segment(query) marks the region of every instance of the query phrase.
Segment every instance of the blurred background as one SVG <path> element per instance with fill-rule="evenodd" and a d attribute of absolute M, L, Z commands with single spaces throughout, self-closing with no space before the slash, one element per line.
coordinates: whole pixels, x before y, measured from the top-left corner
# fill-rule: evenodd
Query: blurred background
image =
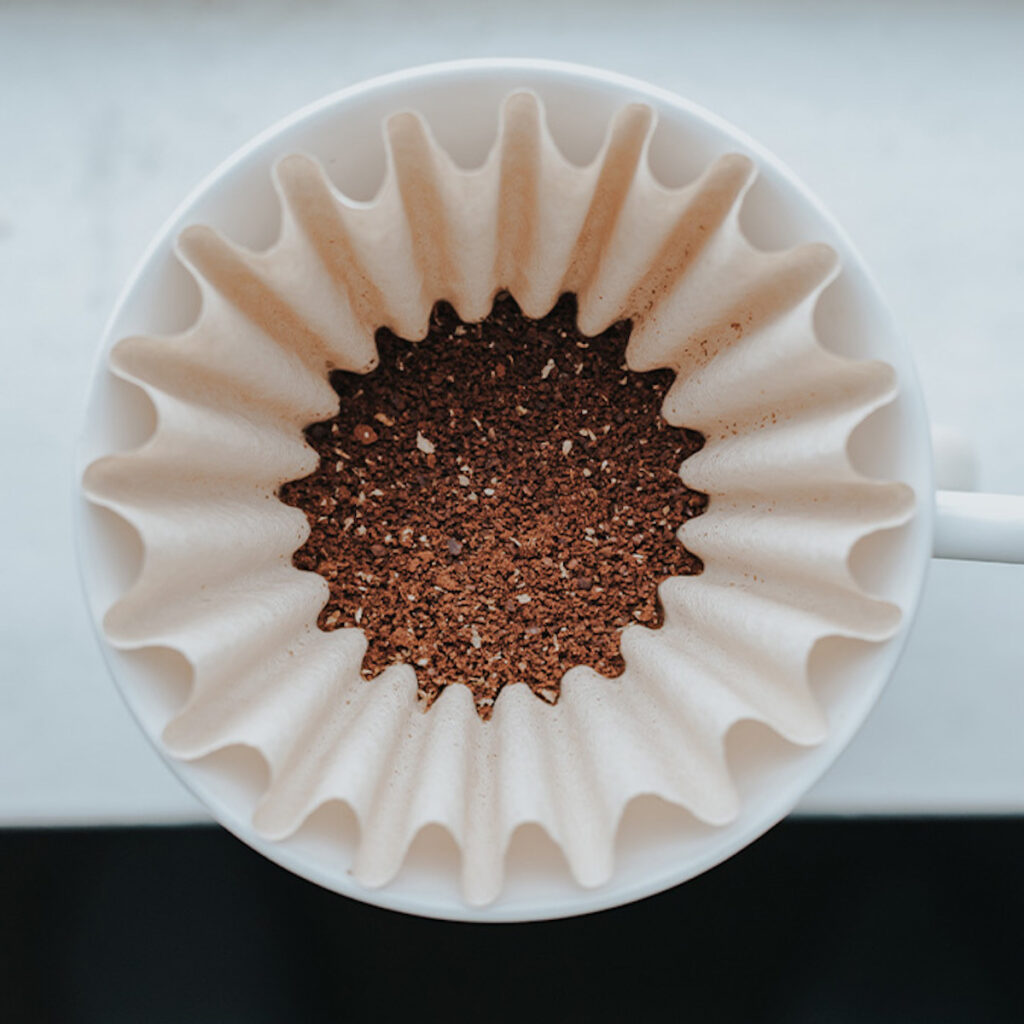
<path fill-rule="evenodd" d="M 544 56 L 610 68 L 673 90 L 732 121 L 789 163 L 849 231 L 875 273 L 915 354 L 933 421 L 974 443 L 981 489 L 1024 492 L 1024 69 L 1024 4 L 1003 2 L 695 2 L 580 0 L 390 2 L 0 2 L 0 426 L 4 543 L 0 575 L 0 1021 L 243 1021 L 393 1019 L 401 999 L 417 999 L 422 1013 L 498 1021 L 528 1013 L 543 1020 L 659 1019 L 819 1021 L 1021 1021 L 1024 888 L 1024 571 L 1015 566 L 935 563 L 907 653 L 880 706 L 836 766 L 802 804 L 797 817 L 709 875 L 644 903 L 576 921 L 513 927 L 454 926 L 405 918 L 327 894 L 269 864 L 214 827 L 144 742 L 109 682 L 82 604 L 74 563 L 70 517 L 73 448 L 99 338 L 120 288 L 161 223 L 204 175 L 253 135 L 300 106 L 372 75 L 432 61 L 481 56 Z"/>

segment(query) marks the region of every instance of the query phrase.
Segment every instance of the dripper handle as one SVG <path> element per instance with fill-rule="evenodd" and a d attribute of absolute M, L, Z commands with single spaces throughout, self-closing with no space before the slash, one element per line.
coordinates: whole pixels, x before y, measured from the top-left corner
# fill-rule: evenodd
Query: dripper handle
<path fill-rule="evenodd" d="M 1024 563 L 1024 495 L 1010 495 L 961 491 L 940 490 L 936 494 L 936 508 L 934 554 L 938 558 L 997 562 Z"/>
<path fill-rule="evenodd" d="M 977 457 L 973 444 L 958 432 L 940 427 L 932 427 L 932 436 L 937 487 L 934 547 L 934 555 L 939 558 L 997 562 L 1024 563 L 1024 495 L 1009 495 L 977 492 L 973 490 L 977 477 Z"/>

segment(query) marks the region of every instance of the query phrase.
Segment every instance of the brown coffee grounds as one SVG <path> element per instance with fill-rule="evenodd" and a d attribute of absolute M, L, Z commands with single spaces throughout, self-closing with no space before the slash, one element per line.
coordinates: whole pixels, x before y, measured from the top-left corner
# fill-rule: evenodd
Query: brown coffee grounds
<path fill-rule="evenodd" d="M 549 704 L 557 700 L 564 671 L 583 663 L 610 677 L 621 673 L 620 631 L 634 621 L 654 627 L 662 622 L 655 586 L 668 576 L 700 573 L 704 565 L 675 538 L 678 525 L 706 508 L 707 496 L 687 489 L 678 477 L 679 464 L 703 445 L 701 434 L 668 426 L 658 411 L 673 376 L 667 370 L 641 374 L 626 370 L 623 356 L 631 325 L 621 322 L 595 338 L 584 338 L 575 327 L 576 299 L 567 295 L 541 321 L 525 318 L 512 298 L 502 294 L 482 323 L 464 324 L 446 303 L 435 307 L 427 339 L 412 344 L 383 329 L 376 334 L 381 364 L 368 375 L 334 371 L 330 380 L 340 397 L 340 413 L 304 432 L 321 459 L 314 474 L 281 487 L 280 500 L 305 510 L 313 532 L 294 556 L 295 567 L 320 573 L 330 585 L 330 597 L 318 620 L 321 629 L 361 626 L 369 642 L 362 669 L 368 678 L 400 660 L 416 666 L 421 698 L 430 704 L 448 683 L 467 684 L 484 719 L 503 686 L 522 681 Z"/>

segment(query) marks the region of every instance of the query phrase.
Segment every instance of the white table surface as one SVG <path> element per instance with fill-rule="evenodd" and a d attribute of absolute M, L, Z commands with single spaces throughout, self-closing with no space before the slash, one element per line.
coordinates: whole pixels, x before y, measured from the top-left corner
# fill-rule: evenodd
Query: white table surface
<path fill-rule="evenodd" d="M 163 219 L 202 175 L 257 131 L 306 102 L 373 74 L 429 61 L 469 56 L 544 56 L 604 66 L 656 82 L 719 112 L 774 150 L 812 186 L 850 231 L 876 272 L 915 351 L 932 417 L 978 441 L 983 488 L 1024 492 L 1024 6 L 999 3 L 680 3 L 534 0 L 410 3 L 3 3 L 0 10 L 0 336 L 5 359 L 0 381 L 3 556 L 0 565 L 0 824 L 191 821 L 205 816 L 143 740 L 108 680 L 79 594 L 70 529 L 71 455 L 98 336 L 123 281 Z M 936 562 L 906 655 L 879 707 L 839 762 L 800 805 L 814 813 L 1024 812 L 1024 567 Z"/>

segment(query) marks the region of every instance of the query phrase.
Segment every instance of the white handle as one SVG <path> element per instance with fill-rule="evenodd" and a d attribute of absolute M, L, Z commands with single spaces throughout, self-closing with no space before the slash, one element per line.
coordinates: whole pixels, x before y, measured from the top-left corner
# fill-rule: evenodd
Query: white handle
<path fill-rule="evenodd" d="M 939 558 L 1018 563 L 1024 563 L 1024 495 L 1008 495 L 959 491 L 938 491 L 936 495 L 936 517 L 934 555 Z"/>
<path fill-rule="evenodd" d="M 937 488 L 934 554 L 938 558 L 1017 563 L 1024 563 L 1024 496 L 973 492 L 978 476 L 978 459 L 973 443 L 956 429 L 932 425 L 932 440 Z"/>

